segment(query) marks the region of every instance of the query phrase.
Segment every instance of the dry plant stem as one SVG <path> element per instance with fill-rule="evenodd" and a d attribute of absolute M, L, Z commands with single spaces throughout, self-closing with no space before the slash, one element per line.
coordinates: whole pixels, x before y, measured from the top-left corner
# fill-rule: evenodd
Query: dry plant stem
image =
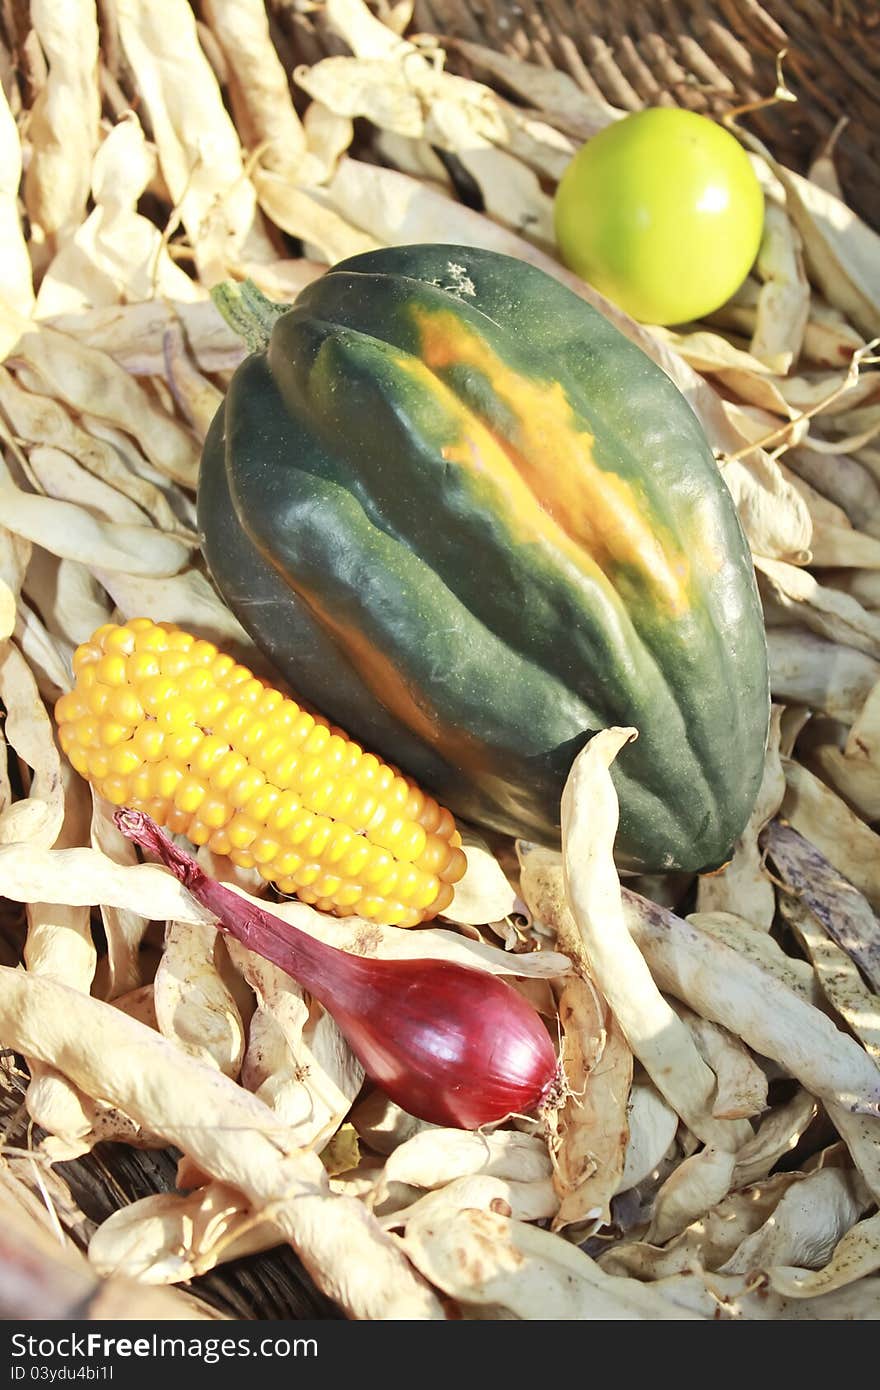
<path fill-rule="evenodd" d="M 192 1059 L 120 1011 L 52 982 L 0 967 L 0 1031 L 7 1045 L 55 1067 L 86 1093 L 98 1090 L 103 1098 L 181 1149 L 207 1174 L 244 1192 L 255 1210 L 272 1220 L 295 1247 L 318 1286 L 355 1318 L 443 1318 L 439 1302 L 357 1200 L 329 1195 L 325 1170 L 316 1154 L 286 1148 L 284 1128 L 265 1106 L 220 1073 Z"/>
<path fill-rule="evenodd" d="M 155 139 L 161 170 L 193 247 L 201 278 L 208 285 L 221 278 L 238 258 L 273 259 L 274 251 L 260 219 L 253 188 L 244 173 L 239 137 L 225 109 L 220 89 L 200 46 L 192 8 L 182 0 L 117 0 L 120 38 L 125 55 L 139 77 Z"/>
<path fill-rule="evenodd" d="M 6 711 L 4 730 L 5 740 L 32 771 L 28 796 L 7 806 L 0 814 L 0 854 L 8 846 L 14 847 L 12 852 L 52 846 L 60 832 L 64 817 L 64 795 L 59 754 L 54 741 L 51 723 L 40 697 L 34 676 L 17 645 L 11 641 L 0 642 L 0 700 Z M 30 901 L 43 901 L 42 893 L 38 892 Z"/>
<path fill-rule="evenodd" d="M 106 1321 L 130 1318 L 135 1307 L 139 1318 L 148 1321 L 222 1319 L 223 1315 L 210 1310 L 194 1298 L 172 1291 L 147 1289 L 124 1278 L 99 1279 L 75 1246 L 59 1239 L 25 1211 L 13 1192 L 7 1192 L 5 1182 L 0 1189 L 0 1317 L 4 1320 L 65 1319 Z"/>
<path fill-rule="evenodd" d="M 781 816 L 806 838 L 848 883 L 864 895 L 876 913 L 880 908 L 880 837 L 834 792 L 802 765 L 794 760 L 785 760 L 787 791 L 781 807 Z M 876 975 L 877 923 L 869 928 L 866 945 L 874 958 L 870 970 Z"/>
<path fill-rule="evenodd" d="M 89 908 L 38 903 L 27 905 L 28 933 L 24 949 L 24 959 L 28 973 L 50 976 L 88 995 L 94 977 L 97 955 L 92 941 Z M 28 1113 L 51 1136 L 44 1144 L 55 1157 L 75 1157 L 90 1148 L 94 1108 L 89 1099 L 80 1095 L 67 1079 L 29 1058 L 31 1081 L 26 1097 Z M 87 803 L 81 781 L 73 778 L 69 767 L 64 763 L 62 771 L 65 811 L 64 820 L 56 842 L 61 846 L 73 844 L 86 835 Z"/>
<path fill-rule="evenodd" d="M 218 40 L 230 69 L 232 100 L 239 130 L 246 148 L 262 143 L 267 150 L 269 166 L 294 179 L 306 145 L 305 134 L 292 102 L 286 74 L 272 44 L 264 0 L 208 0 L 204 7 L 207 20 Z"/>
<path fill-rule="evenodd" d="M 98 87 L 98 27 L 95 6 L 87 0 L 33 0 L 30 17 L 50 64 L 47 83 L 37 97 L 30 114 L 29 134 L 33 152 L 25 179 L 24 194 L 29 216 L 49 237 L 69 235 L 75 231 L 83 215 L 89 193 L 89 158 L 99 139 L 100 97 Z M 70 144 L 74 138 L 86 157 L 71 158 Z"/>
<path fill-rule="evenodd" d="M 850 958 L 825 931 L 818 918 L 798 899 L 782 894 L 780 904 L 781 915 L 793 930 L 813 965 L 817 979 L 828 1001 L 862 1042 L 870 1056 L 880 1065 L 880 996 L 866 985 L 857 967 Z"/>
<path fill-rule="evenodd" d="M 774 458 L 795 443 L 798 429 L 803 423 L 826 411 L 828 407 L 849 391 L 859 376 L 860 367 L 867 365 L 874 365 L 880 362 L 880 357 L 872 355 L 880 343 L 880 338 L 875 338 L 854 352 L 846 376 L 825 398 L 810 407 L 797 413 L 795 417 L 756 440 L 732 453 L 722 453 L 718 458 L 719 466 L 723 468 L 771 445 L 781 445 L 774 450 Z"/>
<path fill-rule="evenodd" d="M 758 842 L 759 831 L 777 811 L 785 793 L 785 781 L 779 754 L 781 706 L 772 707 L 770 729 L 763 778 L 751 816 L 736 845 L 731 862 L 720 873 L 700 876 L 698 883 L 697 907 L 700 912 L 729 910 L 768 930 L 772 924 L 775 912 L 775 896 L 773 886 L 766 874 Z"/>
<path fill-rule="evenodd" d="M 610 729 L 596 734 L 573 764 L 562 798 L 563 870 L 568 898 L 590 970 L 619 1022 L 634 1053 L 645 1067 L 657 1087 L 698 1137 L 722 1150 L 736 1150 L 752 1132 L 745 1121 L 717 1120 L 712 1114 L 716 1077 L 700 1056 L 689 1032 L 660 993 L 625 923 L 612 851 L 618 818 L 617 801 L 608 769 L 618 750 L 636 734 L 632 729 Z"/>
<path fill-rule="evenodd" d="M 230 888 L 211 878 L 142 811 L 120 808 L 114 817 L 120 829 L 144 849 L 156 855 L 200 902 L 218 915 L 218 928 L 292 975 L 330 1012 L 369 1077 L 399 1103 L 426 1120 L 472 1129 L 503 1121 L 512 1114 L 540 1112 L 557 1085 L 558 1063 L 545 1027 L 534 1007 L 508 984 L 450 964 L 418 959 L 413 962 L 367 962 L 360 956 L 333 949 L 258 906 L 246 907 Z M 396 1019 L 393 1033 L 388 1032 L 388 1017 Z"/>
<path fill-rule="evenodd" d="M 539 266 L 594 303 L 598 297 L 534 244 L 546 243 L 550 196 L 577 143 L 624 114 L 602 100 L 590 72 L 614 70 L 615 56 L 548 29 L 577 77 L 468 44 L 411 35 L 411 0 L 328 0 L 320 6 L 272 1 L 235 0 L 98 0 L 56 0 L 5 0 L 0 47 L 0 357 L 0 433 L 10 472 L 0 475 L 0 735 L 0 961 L 0 1038 L 33 1059 L 28 1106 L 51 1130 L 42 1152 L 17 1159 L 50 1210 L 51 1233 L 40 1244 L 20 1223 L 20 1190 L 0 1182 L 0 1212 L 7 1227 L 0 1292 L 21 1295 L 23 1272 L 42 1280 L 6 1316 L 194 1316 L 188 1296 L 153 1304 L 150 1291 L 56 1266 L 69 1214 L 56 1200 L 47 1157 L 106 1136 L 140 1144 L 147 1128 L 184 1147 L 180 1181 L 198 1190 L 157 1196 L 115 1213 L 93 1243 L 106 1268 L 146 1279 L 189 1279 L 236 1255 L 291 1237 L 344 1310 L 357 1317 L 441 1316 L 438 1302 L 368 1215 L 371 1211 L 465 1318 L 876 1318 L 880 1312 L 880 1226 L 849 1157 L 880 1199 L 879 1051 L 877 918 L 843 874 L 880 906 L 880 627 L 880 552 L 877 369 L 880 239 L 840 201 L 829 156 L 838 127 L 820 155 L 821 186 L 784 168 L 744 130 L 740 138 L 763 159 L 769 219 L 754 278 L 708 323 L 661 335 L 597 306 L 660 364 L 693 406 L 714 447 L 761 571 L 775 698 L 785 702 L 786 814 L 840 871 L 795 854 L 795 897 L 781 893 L 781 911 L 810 961 L 787 954 L 768 929 L 790 865 L 763 859 L 757 833 L 779 800 L 779 760 L 774 751 L 754 816 L 727 873 L 703 881 L 691 923 L 619 890 L 606 845 L 589 888 L 590 951 L 566 908 L 559 855 L 543 861 L 537 944 L 555 924 L 577 970 L 555 949 L 514 956 L 442 928 L 414 935 L 325 919 L 302 904 L 282 904 L 278 916 L 333 946 L 381 958 L 430 956 L 523 977 L 532 1004 L 560 997 L 570 1089 L 553 1170 L 543 1137 L 510 1129 L 463 1135 L 363 1101 L 361 1160 L 328 1181 L 312 1154 L 338 1127 L 358 1086 L 318 1008 L 276 987 L 255 957 L 233 989 L 250 1040 L 237 1086 L 217 1070 L 236 1071 L 242 1025 L 211 1027 L 214 1007 L 227 1011 L 211 967 L 216 924 L 164 871 L 140 864 L 97 807 L 91 851 L 43 706 L 68 685 L 70 652 L 118 609 L 194 627 L 252 667 L 255 650 L 196 564 L 193 495 L 200 437 L 244 352 L 207 297 L 212 282 L 230 275 L 287 304 L 332 261 L 359 249 L 424 240 L 487 246 Z M 644 1055 L 708 1127 L 752 1122 L 745 1143 L 703 1146 L 643 1075 L 629 1088 L 630 1056 L 583 971 L 595 959 L 620 988 L 619 1016 L 638 1033 L 643 1015 L 661 1024 L 658 988 L 691 1004 Z M 481 926 L 517 908 L 493 854 L 472 849 L 476 873 L 455 897 L 455 918 Z M 148 917 L 177 922 L 157 993 L 174 1048 L 155 1032 L 154 985 L 129 993 L 153 952 L 139 949 Z M 819 1109 L 844 1140 L 811 1157 L 808 1171 L 766 1175 L 797 1148 Z M 574 1245 L 618 1186 L 619 1230 L 606 1229 L 600 1274 Z M 640 17 L 619 101 L 645 97 L 653 40 Z M 100 904 L 110 953 L 91 988 L 119 998 L 111 1011 L 90 997 L 89 915 Z M 488 217 L 465 207 L 436 149 L 453 153 L 481 190 Z M 519 101 L 444 69 L 448 48 Z M 299 90 L 319 98 L 298 118 L 286 77 L 306 57 Z M 347 155 L 355 128 L 372 122 L 370 163 Z M 768 1076 L 798 1088 L 758 1116 Z M 734 88 L 702 49 L 704 83 Z M 281 233 L 301 238 L 312 260 L 288 257 Z M 569 1240 L 522 1223 L 550 1223 L 557 1214 Z M 789 99 L 779 72 L 777 93 L 738 112 Z M 853 0 L 825 0 L 837 21 Z M 534 889 L 537 851 L 523 865 Z M 754 94 L 734 63 L 743 101 Z"/>
<path fill-rule="evenodd" d="M 154 980 L 154 997 L 158 1026 L 163 1035 L 184 1051 L 235 1079 L 239 1075 L 245 1044 L 244 1026 L 231 993 L 223 981 L 215 963 L 216 931 L 208 926 L 171 922 L 167 927 L 165 949 Z"/>
<path fill-rule="evenodd" d="M 320 1151 L 342 1123 L 362 1085 L 364 1072 L 329 1017 L 321 1012 L 316 1001 L 307 1002 L 302 988 L 287 974 L 230 938 L 224 942 L 234 965 L 256 996 L 257 1008 L 248 1026 L 247 1047 L 242 1066 L 241 1083 L 251 1090 L 289 1124 L 300 1146 Z M 327 1034 L 329 1024 L 331 1044 L 328 1056 L 319 1058 L 313 1050 Z"/>
<path fill-rule="evenodd" d="M 4 91 L 0 89 L 0 244 L 3 254 L 0 270 L 0 294 L 11 303 L 16 311 L 28 315 L 33 307 L 32 269 L 18 211 L 18 190 L 21 177 L 22 157 L 19 133 Z"/>
<path fill-rule="evenodd" d="M 686 1319 L 697 1316 L 668 1302 L 659 1289 L 630 1278 L 609 1276 L 581 1250 L 536 1227 L 513 1221 L 495 1212 L 466 1210 L 450 1215 L 429 1212 L 409 1223 L 403 1246 L 413 1263 L 437 1286 L 464 1305 L 501 1306 L 516 1318 L 534 1318 L 537 1312 L 545 1319 L 656 1320 Z"/>
<path fill-rule="evenodd" d="M 629 1135 L 628 1110 L 633 1071 L 633 1055 L 616 1018 L 587 977 L 572 976 L 563 986 L 558 1012 L 563 1026 L 563 1068 L 568 1090 L 564 1109 L 556 1115 L 558 1134 L 552 1148 L 554 1167 L 553 1184 L 561 1203 L 553 1224 L 555 1230 L 580 1223 L 607 1224 L 610 1219 L 610 1202 L 621 1183 Z"/>
<path fill-rule="evenodd" d="M 826 1015 L 810 1005 L 749 960 L 661 907 L 624 890 L 623 896 L 627 922 L 660 987 L 689 1003 L 697 1012 L 737 1033 L 756 1053 L 775 1059 L 811 1093 L 823 1101 L 875 1196 L 880 1198 L 880 1073 L 867 1054 L 851 1037 L 840 1032 Z"/>
<path fill-rule="evenodd" d="M 253 1218 L 246 1197 L 228 1185 L 212 1182 L 189 1193 L 166 1192 L 143 1198 L 117 1210 L 101 1224 L 89 1244 L 89 1262 L 102 1275 L 122 1274 L 149 1284 L 174 1284 L 199 1276 L 219 1263 L 277 1246 L 284 1239 L 274 1223 Z"/>
<path fill-rule="evenodd" d="M 0 821 L 0 894 L 19 902 L 55 901 L 67 904 L 90 906 L 96 899 L 111 906 L 138 911 L 153 918 L 201 924 L 214 923 L 214 915 L 198 905 L 181 884 L 156 864 L 123 865 L 96 850 L 80 849 L 54 851 L 43 849 L 41 842 L 25 846 L 4 844 Z M 543 950 L 517 955 L 446 930 L 431 928 L 418 931 L 376 925 L 359 918 L 334 919 L 296 901 L 277 904 L 274 915 L 319 939 L 355 954 L 386 959 L 436 959 L 453 961 L 495 974 L 550 979 L 569 973 L 570 960 L 559 951 Z M 262 903 L 237 889 L 246 901 L 262 907 Z M 27 803 L 15 803 L 8 811 L 27 810 Z"/>
<path fill-rule="evenodd" d="M 863 895 L 840 875 L 820 852 L 792 827 L 775 820 L 766 828 L 764 842 L 785 882 L 792 891 L 818 919 L 827 933 L 857 964 L 876 993 L 880 993 L 880 922 Z"/>

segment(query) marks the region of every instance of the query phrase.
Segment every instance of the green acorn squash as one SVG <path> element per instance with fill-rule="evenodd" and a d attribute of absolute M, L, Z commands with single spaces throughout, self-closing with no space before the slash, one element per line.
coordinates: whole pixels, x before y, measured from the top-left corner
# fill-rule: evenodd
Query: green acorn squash
<path fill-rule="evenodd" d="M 560 793 L 573 758 L 593 732 L 608 725 L 635 725 L 640 737 L 621 752 L 613 772 L 622 807 L 616 857 L 624 870 L 702 869 L 723 862 L 750 815 L 761 777 L 769 710 L 766 645 L 751 558 L 730 496 L 690 406 L 665 374 L 589 305 L 539 269 L 495 253 L 444 245 L 418 245 L 371 252 L 338 264 L 274 317 L 267 345 L 239 366 L 205 444 L 197 508 L 204 555 L 224 599 L 302 697 L 407 772 L 468 821 L 544 843 L 558 843 Z"/>

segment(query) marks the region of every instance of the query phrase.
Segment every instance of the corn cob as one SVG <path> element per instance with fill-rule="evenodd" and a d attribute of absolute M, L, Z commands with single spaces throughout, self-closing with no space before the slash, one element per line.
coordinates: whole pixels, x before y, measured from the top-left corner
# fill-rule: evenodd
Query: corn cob
<path fill-rule="evenodd" d="M 317 716 L 309 713 L 209 642 L 166 624 L 139 617 L 124 625 L 103 625 L 74 655 L 75 688 L 60 698 L 55 709 L 61 745 L 73 766 L 110 802 L 146 811 L 157 823 L 248 868 L 255 867 L 264 879 L 322 910 L 403 926 L 415 926 L 446 908 L 467 865 L 452 816 L 413 783 Z"/>

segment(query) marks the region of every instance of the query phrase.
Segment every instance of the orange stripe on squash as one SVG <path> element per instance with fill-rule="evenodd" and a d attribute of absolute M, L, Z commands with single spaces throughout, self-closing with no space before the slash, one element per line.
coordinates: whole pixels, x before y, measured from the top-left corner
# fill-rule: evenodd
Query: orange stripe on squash
<path fill-rule="evenodd" d="M 417 306 L 412 311 L 420 333 L 420 349 L 424 365 L 434 374 L 454 366 L 470 366 L 482 372 L 518 423 L 517 440 L 502 439 L 484 425 L 475 431 L 471 412 L 460 406 L 460 417 L 468 429 L 457 448 L 444 450 L 444 456 L 478 473 L 484 465 L 502 476 L 501 453 L 513 466 L 521 483 L 510 492 L 511 506 L 523 526 L 548 534 L 535 513 L 548 513 L 580 550 L 586 551 L 605 573 L 617 576 L 620 571 L 633 571 L 675 617 L 690 610 L 690 567 L 686 555 L 679 550 L 671 560 L 655 531 L 640 514 L 644 505 L 629 482 L 598 467 L 593 456 L 594 437 L 579 422 L 559 381 L 538 382 L 513 370 L 466 324 L 449 311 L 433 312 Z M 487 437 L 496 445 L 490 454 Z"/>

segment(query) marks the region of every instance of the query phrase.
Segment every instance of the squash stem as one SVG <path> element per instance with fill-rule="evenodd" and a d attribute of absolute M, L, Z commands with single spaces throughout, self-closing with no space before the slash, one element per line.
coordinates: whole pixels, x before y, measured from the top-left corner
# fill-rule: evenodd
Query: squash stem
<path fill-rule="evenodd" d="M 211 298 L 226 322 L 244 341 L 251 352 L 266 351 L 274 323 L 290 307 L 270 301 L 258 288 L 253 281 L 247 279 L 242 282 L 222 281 L 211 290 Z"/>

